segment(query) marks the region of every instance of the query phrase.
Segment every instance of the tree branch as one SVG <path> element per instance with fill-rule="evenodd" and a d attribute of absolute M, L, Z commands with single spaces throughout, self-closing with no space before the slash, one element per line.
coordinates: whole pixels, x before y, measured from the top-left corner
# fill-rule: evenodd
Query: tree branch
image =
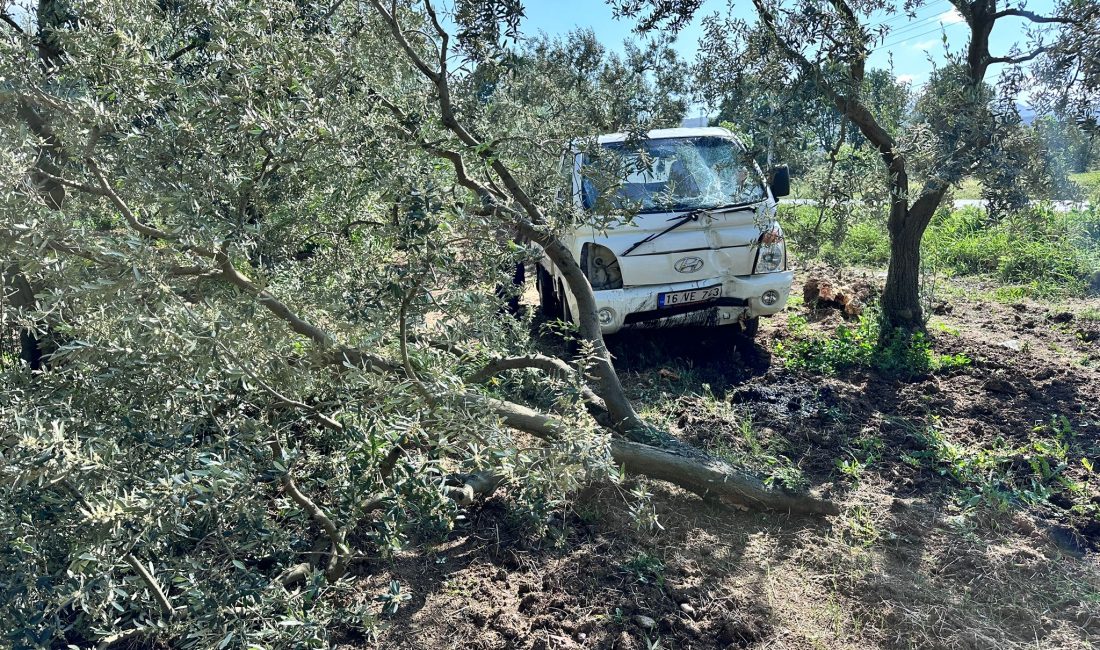
<path fill-rule="evenodd" d="M 1079 20 L 1060 16 L 1043 16 L 1030 11 L 1018 8 L 1008 8 L 995 13 L 993 15 L 994 20 L 1004 17 L 1011 16 L 1024 18 L 1034 23 L 1043 24 L 1053 23 L 1079 25 L 1083 23 Z"/>
<path fill-rule="evenodd" d="M 640 440 L 649 440 L 653 432 L 640 418 L 627 398 L 612 364 L 596 314 L 597 306 L 588 278 L 578 265 L 571 251 L 557 238 L 543 229 L 546 219 L 542 211 L 495 152 L 472 135 L 457 118 L 451 101 L 446 71 L 447 41 L 446 31 L 440 25 L 429 0 L 425 0 L 425 5 L 433 23 L 440 34 L 440 69 L 434 72 L 411 47 L 394 15 L 382 8 L 378 0 L 370 0 L 402 48 L 435 87 L 441 122 L 462 144 L 476 152 L 501 181 L 512 200 L 521 207 L 519 211 L 494 200 L 500 193 L 471 178 L 467 172 L 460 152 L 428 146 L 436 155 L 451 161 L 460 184 L 474 192 L 488 207 L 506 215 L 522 236 L 541 245 L 546 255 L 560 271 L 576 301 L 580 334 L 595 347 L 595 375 L 600 385 L 600 393 L 608 406 L 608 411 L 617 429 Z M 393 113 L 395 107 L 392 102 L 387 104 Z"/>
<path fill-rule="evenodd" d="M 123 560 L 135 571 L 150 590 L 168 618 L 172 618 L 174 614 L 174 610 L 170 601 L 156 579 L 142 564 L 132 553 L 127 553 L 123 556 Z"/>
<path fill-rule="evenodd" d="M 156 579 L 141 563 L 132 553 L 132 549 L 140 535 L 131 542 L 121 559 L 134 570 L 150 590 L 166 615 L 170 618 L 174 615 L 174 608 Z M 82 493 L 66 476 L 61 476 L 50 483 L 60 485 L 69 491 L 80 503 L 86 512 L 91 513 L 95 510 Z"/>
<path fill-rule="evenodd" d="M 82 191 L 88 194 L 99 196 L 109 196 L 103 189 L 94 187 L 81 183 L 60 177 L 38 168 L 35 173 L 46 179 L 61 185 Z"/>
<path fill-rule="evenodd" d="M 1049 51 L 1052 48 L 1048 46 L 1040 46 L 1027 55 L 1003 57 L 990 57 L 988 60 L 990 64 L 996 64 L 998 63 L 1012 65 L 1028 62 Z"/>
<path fill-rule="evenodd" d="M 281 481 L 284 490 L 298 506 L 310 516 L 325 532 L 332 546 L 332 554 L 329 565 L 326 570 L 326 578 L 331 582 L 338 580 L 346 571 L 352 552 L 345 542 L 344 535 L 324 510 L 317 505 L 301 491 L 287 467 L 282 476 Z M 280 461 L 285 458 L 285 452 L 276 432 L 269 444 L 275 461 Z"/>
<path fill-rule="evenodd" d="M 575 376 L 575 370 L 566 363 L 560 359 L 539 354 L 532 354 L 518 357 L 497 358 L 489 361 L 485 366 L 466 377 L 465 383 L 470 384 L 483 383 L 495 375 L 508 370 L 531 368 L 539 369 L 550 375 L 571 381 Z M 581 383 L 580 390 L 581 394 L 586 402 L 601 409 L 606 410 L 606 405 L 603 400 L 585 385 Z"/>
<path fill-rule="evenodd" d="M 680 444 L 664 449 L 635 442 L 612 438 L 610 443 L 613 460 L 630 472 L 673 483 L 704 497 L 717 498 L 723 501 L 747 508 L 813 514 L 837 514 L 840 510 L 834 503 L 811 496 L 793 495 L 770 488 L 754 477 L 738 472 L 723 462 L 703 454 L 688 445 Z M 556 440 L 568 427 L 561 420 L 513 403 L 490 398 L 468 395 L 468 399 L 477 400 L 493 409 L 505 424 L 545 440 Z"/>
<path fill-rule="evenodd" d="M 22 28 L 9 14 L 5 13 L 0 13 L 0 20 L 12 27 L 15 31 L 21 35 L 26 35 L 26 32 Z"/>
<path fill-rule="evenodd" d="M 202 41 L 198 39 L 194 39 L 187 45 L 177 50 L 164 59 L 168 62 L 175 62 L 175 61 L 189 52 L 201 46 Z"/>
<path fill-rule="evenodd" d="M 215 340 L 216 346 L 235 363 L 246 376 L 276 399 L 280 404 L 302 410 L 310 417 L 328 428 L 335 430 L 342 430 L 343 426 L 332 418 L 322 413 L 317 409 L 302 402 L 286 396 L 281 393 L 258 377 L 252 370 L 247 367 L 225 346 Z"/>

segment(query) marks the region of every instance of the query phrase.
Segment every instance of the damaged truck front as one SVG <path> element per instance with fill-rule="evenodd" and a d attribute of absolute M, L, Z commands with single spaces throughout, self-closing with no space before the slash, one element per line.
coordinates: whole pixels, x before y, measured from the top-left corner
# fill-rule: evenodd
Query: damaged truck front
<path fill-rule="evenodd" d="M 729 131 L 719 128 L 686 128 L 650 131 L 644 139 L 630 139 L 625 133 L 601 136 L 587 154 L 575 150 L 565 159 L 564 174 L 569 180 L 574 207 L 586 215 L 585 223 L 562 237 L 585 272 L 594 291 L 602 330 L 606 334 L 633 327 L 706 326 L 738 325 L 750 335 L 756 332 L 760 317 L 772 315 L 785 307 L 792 281 L 782 229 L 776 220 L 776 198 L 788 194 L 789 177 L 785 166 L 774 169 L 769 183 L 741 144 Z M 553 264 L 544 256 L 536 268 L 541 307 L 550 316 L 573 322 L 577 303 Z"/>

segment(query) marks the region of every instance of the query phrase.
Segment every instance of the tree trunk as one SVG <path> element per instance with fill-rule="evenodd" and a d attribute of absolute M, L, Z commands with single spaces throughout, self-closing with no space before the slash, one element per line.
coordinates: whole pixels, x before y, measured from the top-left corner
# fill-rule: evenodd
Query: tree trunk
<path fill-rule="evenodd" d="M 888 326 L 911 330 L 923 328 L 923 317 L 919 294 L 921 257 L 920 245 L 924 233 L 949 186 L 943 181 L 930 182 L 910 207 L 904 196 L 897 184 L 904 180 L 907 186 L 907 179 L 903 173 L 898 176 L 892 189 L 894 198 L 888 223 L 891 251 L 885 287 L 881 302 L 883 317 Z"/>
<path fill-rule="evenodd" d="M 6 303 L 18 311 L 33 311 L 37 306 L 34 290 L 16 263 L 3 270 L 3 280 L 2 284 L 3 294 L 0 298 L 0 302 Z M 31 370 L 39 370 L 43 368 L 43 359 L 45 352 L 39 338 L 33 329 L 22 327 L 18 329 L 20 349 L 19 357 Z"/>
<path fill-rule="evenodd" d="M 921 327 L 922 322 L 922 312 L 919 297 L 920 255 L 920 243 L 924 228 L 915 228 L 910 218 L 903 218 L 899 229 L 890 228 L 890 256 L 885 287 L 882 297 L 881 304 L 884 320 L 889 326 L 910 329 Z"/>
<path fill-rule="evenodd" d="M 636 413 L 622 386 L 603 338 L 597 314 L 597 304 L 590 283 L 569 249 L 555 237 L 523 222 L 517 226 L 526 237 L 542 246 L 548 258 L 555 264 L 576 300 L 580 334 L 593 345 L 595 353 L 593 373 L 598 383 L 598 393 L 605 403 L 615 429 L 631 439 L 641 442 L 651 441 L 652 432 Z"/>

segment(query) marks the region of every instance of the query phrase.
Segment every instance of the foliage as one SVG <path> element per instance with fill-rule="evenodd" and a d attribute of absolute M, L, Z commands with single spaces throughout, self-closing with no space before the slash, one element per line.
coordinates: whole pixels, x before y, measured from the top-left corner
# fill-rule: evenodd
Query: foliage
<path fill-rule="evenodd" d="M 1096 107 L 1100 104 L 1100 44 L 1100 4 L 1095 0 L 1060 0 L 1057 4 L 1059 11 L 1074 19 L 1058 23 L 1059 30 L 1055 38 L 1051 39 L 1051 44 L 1036 61 L 1034 74 L 1041 84 L 1035 98 L 1037 104 L 1051 112 L 1073 118 L 1081 119 L 1095 127 L 1097 123 Z"/>
<path fill-rule="evenodd" d="M 992 223 L 984 211 L 974 208 L 939 211 L 930 227 L 926 240 L 926 252 L 932 262 L 954 274 L 989 274 L 1006 283 L 1037 283 L 1048 294 L 1066 293 L 1079 295 L 1089 291 L 1092 274 L 1100 267 L 1100 213 L 1095 206 L 1084 210 L 1057 211 L 1047 207 L 1040 206 L 1012 214 Z"/>
<path fill-rule="evenodd" d="M 465 3 L 463 53 L 453 61 L 453 118 L 492 138 L 492 146 L 460 146 L 439 112 L 439 93 L 410 59 L 414 53 L 433 61 L 432 18 L 423 5 L 399 5 L 399 19 L 415 37 L 404 50 L 375 3 L 336 3 L 329 14 L 294 0 L 258 3 L 241 0 L 138 4 L 110 1 L 42 4 L 43 12 L 64 9 L 35 36 L 1 26 L 0 199 L 0 255 L 37 287 L 37 304 L 2 314 L 4 332 L 29 327 L 60 345 L 45 372 L 31 371 L 13 355 L 0 358 L 6 399 L 0 404 L 0 497 L 1 637 L 11 646 L 90 645 L 125 638 L 178 647 L 323 647 L 341 625 L 365 629 L 408 598 L 396 584 L 371 606 L 343 598 L 341 576 L 362 560 L 388 557 L 413 542 L 443 535 L 461 521 L 454 491 L 472 477 L 490 473 L 521 511 L 541 521 L 586 481 L 617 480 L 605 433 L 586 415 L 573 382 L 555 378 L 541 382 L 563 428 L 555 439 L 535 447 L 504 424 L 485 399 L 514 397 L 507 380 L 485 390 L 464 383 L 491 358 L 532 353 L 527 323 L 504 309 L 512 270 L 535 252 L 514 240 L 515 228 L 460 185 L 455 165 L 432 148 L 455 146 L 461 170 L 483 179 L 495 162 L 506 161 L 531 202 L 549 207 L 542 233 L 571 225 L 578 215 L 555 201 L 560 154 L 610 97 L 669 97 L 636 68 L 654 62 L 641 52 L 623 59 L 595 52 L 595 76 L 583 78 L 556 56 L 569 47 L 543 43 L 509 56 L 498 44 L 515 31 L 506 19 L 518 4 L 501 3 L 486 15 Z M 55 65 L 42 67 L 36 37 L 54 46 Z M 607 120 L 623 127 L 637 107 L 627 102 Z M 677 103 L 671 98 L 660 119 L 676 119 Z"/>
<path fill-rule="evenodd" d="M 963 368 L 970 364 L 970 359 L 964 355 L 947 355 L 936 353 L 927 335 L 921 332 L 909 332 L 903 329 L 885 330 L 876 313 L 868 309 L 860 318 L 856 326 L 839 325 L 832 336 L 811 333 L 804 317 L 790 316 L 791 340 L 776 342 L 776 352 L 790 368 L 826 374 L 835 374 L 853 368 L 870 368 L 889 375 L 914 376 Z"/>
<path fill-rule="evenodd" d="M 476 77 L 482 85 L 478 92 L 496 104 L 489 113 L 506 124 L 516 117 L 503 110 L 518 110 L 551 120 L 551 125 L 560 129 L 561 138 L 578 138 L 647 127 L 658 128 L 678 125 L 687 108 L 687 66 L 667 42 L 651 41 L 642 46 L 627 41 L 621 55 L 601 44 L 592 30 L 577 30 L 557 39 L 543 35 L 528 40 L 524 50 L 497 65 L 484 64 L 478 68 Z"/>

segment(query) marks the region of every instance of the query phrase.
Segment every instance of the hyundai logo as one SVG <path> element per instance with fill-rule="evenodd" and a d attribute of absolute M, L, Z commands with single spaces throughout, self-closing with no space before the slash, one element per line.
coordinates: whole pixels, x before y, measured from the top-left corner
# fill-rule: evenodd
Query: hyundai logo
<path fill-rule="evenodd" d="M 697 257 L 685 257 L 676 261 L 673 268 L 678 272 L 688 274 L 695 273 L 704 267 L 704 261 Z"/>

